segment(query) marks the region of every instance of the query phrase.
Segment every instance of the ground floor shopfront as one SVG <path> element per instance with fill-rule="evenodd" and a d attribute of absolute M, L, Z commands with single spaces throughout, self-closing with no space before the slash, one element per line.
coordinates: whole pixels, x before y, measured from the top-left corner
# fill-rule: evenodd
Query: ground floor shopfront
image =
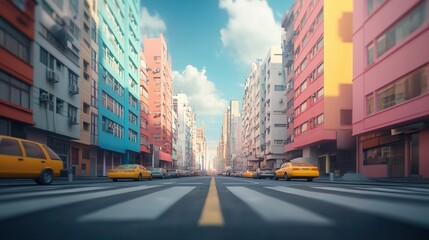
<path fill-rule="evenodd" d="M 406 130 L 402 132 L 390 129 L 360 136 L 358 136 L 357 149 L 357 172 L 369 177 L 387 177 L 391 178 L 400 177 L 416 177 L 429 178 L 429 129 L 426 124 L 419 124 L 417 125 L 411 125 L 415 128 L 395 128 Z"/>

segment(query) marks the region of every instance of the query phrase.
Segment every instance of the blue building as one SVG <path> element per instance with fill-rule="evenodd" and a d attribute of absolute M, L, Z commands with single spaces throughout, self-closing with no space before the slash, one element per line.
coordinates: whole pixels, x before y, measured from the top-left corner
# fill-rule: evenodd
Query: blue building
<path fill-rule="evenodd" d="M 138 20 L 139 12 L 139 2 L 136 0 L 98 0 L 99 34 L 99 54 L 98 58 L 99 66 L 98 73 L 99 77 L 98 86 L 98 100 L 99 112 L 98 118 L 99 140 L 98 144 L 100 148 L 98 153 L 97 162 L 97 175 L 106 175 L 108 169 L 121 164 L 139 162 L 140 143 L 139 134 L 140 105 L 139 102 L 139 70 L 140 62 L 139 53 L 140 46 L 139 35 L 139 24 Z"/>

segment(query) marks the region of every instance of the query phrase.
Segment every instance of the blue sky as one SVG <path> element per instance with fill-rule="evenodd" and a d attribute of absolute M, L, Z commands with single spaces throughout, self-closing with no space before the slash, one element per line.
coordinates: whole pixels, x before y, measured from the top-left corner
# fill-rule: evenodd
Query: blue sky
<path fill-rule="evenodd" d="M 243 85 L 252 62 L 259 58 L 263 59 L 269 46 L 275 44 L 279 45 L 281 33 L 280 24 L 282 17 L 292 4 L 294 0 L 152 0 L 141 0 L 141 32 L 151 37 L 157 37 L 161 31 L 167 40 L 168 49 L 172 57 L 173 67 L 173 84 L 176 91 L 180 90 L 188 95 L 197 115 L 197 124 L 204 122 L 210 158 L 214 158 L 215 148 L 221 133 L 223 111 L 230 100 L 235 99 L 241 100 L 243 93 Z"/>

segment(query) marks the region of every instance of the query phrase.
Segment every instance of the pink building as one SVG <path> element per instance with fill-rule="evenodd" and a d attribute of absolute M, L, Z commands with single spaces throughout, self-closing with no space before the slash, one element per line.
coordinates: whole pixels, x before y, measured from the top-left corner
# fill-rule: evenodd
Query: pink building
<path fill-rule="evenodd" d="M 429 47 L 428 0 L 383 0 L 354 0 L 353 41 L 354 70 L 353 77 L 353 134 L 357 140 L 357 171 L 369 177 L 407 177 L 412 176 L 429 177 L 429 106 L 428 79 Z"/>
<path fill-rule="evenodd" d="M 152 143 L 152 151 L 154 154 L 151 166 L 158 167 L 162 167 L 169 169 L 173 167 L 172 156 L 172 119 L 173 115 L 172 94 L 172 65 L 171 58 L 168 53 L 167 44 L 162 34 L 157 38 L 152 38 L 144 37 L 144 57 L 146 61 L 148 77 L 148 105 L 149 109 L 148 126 L 148 130 L 150 134 L 148 141 Z"/>
<path fill-rule="evenodd" d="M 341 174 L 355 170 L 355 146 L 352 135 L 352 52 L 352 26 L 353 4 L 352 0 L 331 1 L 327 0 L 300 0 L 295 3 L 294 8 L 294 80 L 293 85 L 294 95 L 293 114 L 294 139 L 291 149 L 302 149 L 302 156 L 318 166 L 322 174 L 333 172 Z M 286 150 L 290 147 L 288 143 Z"/>

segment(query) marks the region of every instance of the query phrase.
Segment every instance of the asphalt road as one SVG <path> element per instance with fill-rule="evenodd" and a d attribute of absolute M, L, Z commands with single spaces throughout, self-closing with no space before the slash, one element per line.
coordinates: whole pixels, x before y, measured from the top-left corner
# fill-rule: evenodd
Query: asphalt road
<path fill-rule="evenodd" d="M 123 180 L 119 182 L 88 183 L 42 186 L 23 181 L 18 185 L 0 184 L 0 240 L 16 239 L 195 239 L 199 240 L 212 239 L 357 239 L 429 239 L 429 189 L 403 186 L 348 185 L 298 181 L 283 181 L 247 179 L 231 177 L 197 177 L 136 182 Z"/>

